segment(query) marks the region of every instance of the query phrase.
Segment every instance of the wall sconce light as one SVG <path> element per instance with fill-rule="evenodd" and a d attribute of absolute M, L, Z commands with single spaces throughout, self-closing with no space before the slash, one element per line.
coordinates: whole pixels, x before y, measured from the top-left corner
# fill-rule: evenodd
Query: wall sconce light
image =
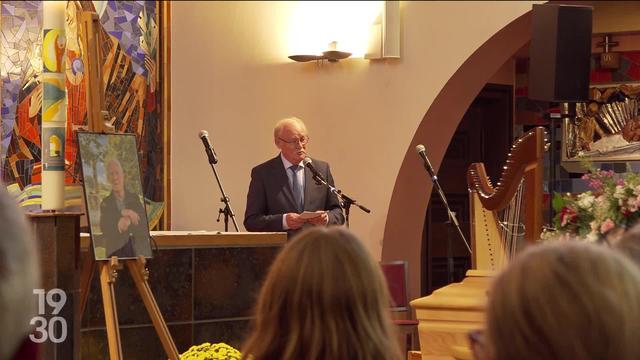
<path fill-rule="evenodd" d="M 380 18 L 370 27 L 369 44 L 366 54 L 364 56 L 365 59 L 400 58 L 400 12 L 399 1 L 385 1 Z"/>
<path fill-rule="evenodd" d="M 597 44 L 598 47 L 602 47 L 603 51 L 600 56 L 600 67 L 606 69 L 610 69 L 614 70 L 619 68 L 620 64 L 620 54 L 615 52 L 610 52 L 610 48 L 620 45 L 618 41 L 611 41 L 612 36 L 607 33 L 602 41 Z"/>
<path fill-rule="evenodd" d="M 323 52 L 322 55 L 294 55 L 288 56 L 288 58 L 297 62 L 306 62 L 314 60 L 322 61 L 320 60 L 326 60 L 330 62 L 337 62 L 340 60 L 345 59 L 352 55 L 351 53 L 336 50 L 337 45 L 337 41 L 333 41 L 329 43 L 329 50 Z"/>

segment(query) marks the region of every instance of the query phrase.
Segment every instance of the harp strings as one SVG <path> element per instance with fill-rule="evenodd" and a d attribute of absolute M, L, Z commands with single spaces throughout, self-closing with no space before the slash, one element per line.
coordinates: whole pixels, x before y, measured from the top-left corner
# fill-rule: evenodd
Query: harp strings
<path fill-rule="evenodd" d="M 501 245 L 503 249 L 498 260 L 499 263 L 504 264 L 508 263 L 510 259 L 514 256 L 517 250 L 519 242 L 524 238 L 525 230 L 523 219 L 524 212 L 523 209 L 523 195 L 525 190 L 524 181 L 521 180 L 515 193 L 508 206 L 503 210 L 498 224 L 501 231 Z"/>

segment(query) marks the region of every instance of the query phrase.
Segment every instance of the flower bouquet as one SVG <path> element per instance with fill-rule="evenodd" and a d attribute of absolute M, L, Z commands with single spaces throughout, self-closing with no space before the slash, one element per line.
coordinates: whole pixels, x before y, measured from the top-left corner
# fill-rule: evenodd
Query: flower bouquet
<path fill-rule="evenodd" d="M 629 171 L 623 175 L 617 175 L 612 171 L 605 171 L 588 166 L 589 171 L 581 178 L 588 181 L 590 190 L 576 195 L 555 193 L 552 202 L 556 215 L 553 220 L 554 229 L 544 231 L 542 239 L 562 239 L 577 238 L 589 241 L 597 241 L 629 227 L 640 218 L 640 174 L 636 174 Z"/>
<path fill-rule="evenodd" d="M 207 342 L 200 345 L 195 345 L 190 348 L 184 353 L 180 355 L 180 360 L 241 360 L 241 353 L 236 349 L 224 343 L 211 344 Z"/>

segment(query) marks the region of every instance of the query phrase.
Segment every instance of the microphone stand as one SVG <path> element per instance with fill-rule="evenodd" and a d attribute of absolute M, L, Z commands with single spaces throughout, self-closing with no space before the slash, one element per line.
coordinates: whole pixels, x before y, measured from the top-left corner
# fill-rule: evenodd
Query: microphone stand
<path fill-rule="evenodd" d="M 426 163 L 422 163 L 430 176 L 435 189 L 436 189 L 446 209 L 449 218 L 448 223 L 454 226 L 465 245 L 470 255 L 472 255 L 472 251 L 461 229 L 455 213 L 450 208 L 443 191 L 438 181 L 437 176 L 433 170 Z M 453 282 L 454 267 L 453 258 L 453 247 L 450 233 L 450 229 L 447 233 L 447 239 L 448 243 L 447 250 L 448 276 L 448 282 Z"/>
<path fill-rule="evenodd" d="M 350 209 L 351 205 L 355 205 L 363 211 L 367 213 L 371 213 L 371 210 L 362 205 L 357 203 L 356 201 L 345 194 L 340 190 L 329 184 L 321 177 L 313 173 L 313 178 L 318 185 L 324 185 L 329 188 L 330 191 L 336 195 L 339 201 L 340 205 L 345 211 L 345 219 L 347 228 L 349 227 L 349 223 Z"/>
<path fill-rule="evenodd" d="M 226 195 L 222 185 L 215 167 L 214 163 L 210 162 L 210 164 L 216 179 L 222 195 L 221 200 L 225 205 L 224 209 L 220 208 L 217 220 L 218 223 L 220 220 L 220 215 L 224 214 L 225 233 L 228 231 L 228 227 L 229 217 L 230 217 L 232 221 L 235 228 L 236 232 L 240 232 L 235 218 L 235 215 L 231 209 L 229 197 Z"/>

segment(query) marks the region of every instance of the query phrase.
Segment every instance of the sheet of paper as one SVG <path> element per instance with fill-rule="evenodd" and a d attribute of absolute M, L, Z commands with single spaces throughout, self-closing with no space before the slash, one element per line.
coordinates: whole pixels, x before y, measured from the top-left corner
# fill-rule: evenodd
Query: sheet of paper
<path fill-rule="evenodd" d="M 304 212 L 300 214 L 301 218 L 306 219 L 311 219 L 319 216 L 323 213 L 317 212 L 319 213 L 315 212 L 304 211 Z"/>

